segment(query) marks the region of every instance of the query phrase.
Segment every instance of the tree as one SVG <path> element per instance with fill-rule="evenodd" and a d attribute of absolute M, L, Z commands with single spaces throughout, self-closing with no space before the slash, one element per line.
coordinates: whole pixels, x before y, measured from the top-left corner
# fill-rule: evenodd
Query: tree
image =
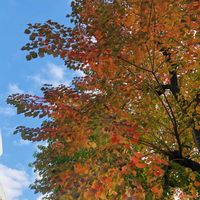
<path fill-rule="evenodd" d="M 19 126 L 14 133 L 21 133 L 23 139 L 33 141 L 47 141 L 47 146 L 40 146 L 40 151 L 35 154 L 36 161 L 32 164 L 42 178 L 35 181 L 31 188 L 46 195 L 46 199 L 171 199 L 175 194 L 181 198 L 199 199 L 200 191 L 200 160 L 199 156 L 200 144 L 200 88 L 200 69 L 199 65 L 200 57 L 199 53 L 200 29 L 199 1 L 180 0 L 174 1 L 144 0 L 75 0 L 71 2 L 72 12 L 69 16 L 73 24 L 73 28 L 66 27 L 50 20 L 43 24 L 29 24 L 25 32 L 29 37 L 30 41 L 21 50 L 28 50 L 27 60 L 46 55 L 51 55 L 62 58 L 67 67 L 73 70 L 80 70 L 84 73 L 84 77 L 74 78 L 73 83 L 69 88 L 64 85 L 56 87 L 47 84 L 41 89 L 44 95 L 40 97 L 26 94 L 14 94 L 8 97 L 8 103 L 16 107 L 18 113 L 22 113 L 27 117 L 34 117 L 45 118 L 40 128 L 31 128 Z"/>

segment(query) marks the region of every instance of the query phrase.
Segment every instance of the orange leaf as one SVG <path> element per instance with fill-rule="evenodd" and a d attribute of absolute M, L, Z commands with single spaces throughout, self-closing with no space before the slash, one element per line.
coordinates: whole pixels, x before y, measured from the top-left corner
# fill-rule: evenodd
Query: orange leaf
<path fill-rule="evenodd" d="M 82 174 L 88 174 L 88 169 L 80 164 L 78 163 L 77 163 L 74 165 L 74 169 L 75 173 Z"/>
<path fill-rule="evenodd" d="M 133 169 L 132 173 L 135 177 L 137 174 L 138 173 L 134 170 Z"/>
<path fill-rule="evenodd" d="M 200 182 L 196 181 L 195 180 L 194 185 L 195 187 L 199 187 L 200 186 Z"/>
<path fill-rule="evenodd" d="M 83 197 L 84 195 L 84 199 L 93 200 L 94 196 L 94 193 L 91 191 L 85 191 Z"/>
<path fill-rule="evenodd" d="M 159 187 L 159 183 L 158 185 L 155 185 L 155 186 L 151 188 L 151 191 L 159 197 L 161 197 L 163 191 L 162 188 Z"/>

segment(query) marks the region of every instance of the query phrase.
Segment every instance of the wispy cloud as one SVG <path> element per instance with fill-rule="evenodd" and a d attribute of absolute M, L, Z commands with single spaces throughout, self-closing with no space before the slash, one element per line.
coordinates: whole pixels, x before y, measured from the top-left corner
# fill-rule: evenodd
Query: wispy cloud
<path fill-rule="evenodd" d="M 48 63 L 47 66 L 48 64 L 49 73 L 50 77 L 51 77 L 55 80 L 63 80 L 64 78 L 64 68 L 63 66 L 59 66 L 52 63 Z"/>
<path fill-rule="evenodd" d="M 78 70 L 76 71 L 74 71 L 73 75 L 76 77 L 84 77 L 86 75 L 82 72 L 84 71 Z"/>
<path fill-rule="evenodd" d="M 67 81 L 66 76 L 64 69 L 65 69 L 64 66 L 57 65 L 52 63 L 48 63 L 47 66 L 42 69 L 39 73 L 34 75 L 28 76 L 28 79 L 33 80 L 37 86 L 40 86 L 44 84 L 51 84 L 55 86 L 59 85 L 60 84 L 69 84 L 69 81 Z"/>
<path fill-rule="evenodd" d="M 24 93 L 24 91 L 20 89 L 18 85 L 14 83 L 15 84 L 11 84 L 11 82 L 8 87 L 9 91 L 9 94 L 22 93 Z"/>
<path fill-rule="evenodd" d="M 48 63 L 45 67 L 41 69 L 39 73 L 29 76 L 28 75 L 28 79 L 33 81 L 37 86 L 41 86 L 44 84 L 51 84 L 55 86 L 57 86 L 61 84 L 68 85 L 69 85 L 73 77 L 77 77 L 84 76 L 84 73 L 78 70 L 76 71 L 67 71 L 65 66 L 61 65 L 57 65 L 53 63 Z"/>
<path fill-rule="evenodd" d="M 7 106 L 5 107 L 0 107 L 0 115 L 8 116 L 12 116 L 16 115 L 16 112 L 14 108 Z"/>
<path fill-rule="evenodd" d="M 13 145 L 22 146 L 31 144 L 31 141 L 20 139 L 19 141 L 17 140 L 16 139 L 13 143 L 15 144 Z"/>
<path fill-rule="evenodd" d="M 6 200 L 18 200 L 23 193 L 23 190 L 28 187 L 29 183 L 30 185 L 29 178 L 26 172 L 24 171 L 19 170 L 10 168 L 4 165 L 0 164 L 0 181 L 1 187 L 2 187 L 6 197 Z"/>

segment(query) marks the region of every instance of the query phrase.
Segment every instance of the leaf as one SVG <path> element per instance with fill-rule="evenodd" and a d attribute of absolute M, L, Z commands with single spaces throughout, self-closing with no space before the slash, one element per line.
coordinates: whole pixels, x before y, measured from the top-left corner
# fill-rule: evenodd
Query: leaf
<path fill-rule="evenodd" d="M 26 34 L 30 34 L 32 32 L 28 29 L 27 29 L 23 32 Z"/>
<path fill-rule="evenodd" d="M 134 152 L 134 154 L 138 159 L 142 158 L 142 154 L 139 152 Z"/>
<path fill-rule="evenodd" d="M 133 164 L 137 164 L 139 161 L 139 159 L 135 157 L 130 157 L 130 161 L 131 160 Z"/>
<path fill-rule="evenodd" d="M 31 55 L 27 55 L 26 58 L 28 61 L 32 59 L 32 56 Z"/>
<path fill-rule="evenodd" d="M 194 181 L 194 186 L 196 187 L 200 187 L 200 182 L 196 181 Z"/>
<path fill-rule="evenodd" d="M 155 186 L 151 188 L 151 191 L 155 194 L 160 198 L 162 194 L 163 191 L 162 188 L 161 189 L 158 183 L 156 186 L 155 184 Z"/>
<path fill-rule="evenodd" d="M 37 58 L 37 53 L 33 51 L 32 52 L 31 50 L 30 55 L 32 58 Z"/>
<path fill-rule="evenodd" d="M 144 163 L 136 163 L 136 167 L 140 169 L 142 169 L 146 167 L 146 164 Z"/>
<path fill-rule="evenodd" d="M 29 39 L 33 41 L 33 39 L 34 41 L 37 36 L 37 34 L 33 33 L 29 36 Z"/>
<path fill-rule="evenodd" d="M 84 196 L 83 194 L 84 198 L 84 199 L 93 200 L 94 196 L 93 192 L 91 191 L 84 191 Z"/>
<path fill-rule="evenodd" d="M 111 140 L 113 144 L 117 144 L 116 143 L 118 144 L 119 143 L 119 139 L 116 134 L 113 134 Z"/>
<path fill-rule="evenodd" d="M 132 172 L 132 173 L 135 178 L 137 174 L 137 173 L 134 169 Z"/>
<path fill-rule="evenodd" d="M 74 166 L 74 172 L 80 174 L 87 174 L 89 172 L 87 168 L 78 163 L 77 162 Z"/>

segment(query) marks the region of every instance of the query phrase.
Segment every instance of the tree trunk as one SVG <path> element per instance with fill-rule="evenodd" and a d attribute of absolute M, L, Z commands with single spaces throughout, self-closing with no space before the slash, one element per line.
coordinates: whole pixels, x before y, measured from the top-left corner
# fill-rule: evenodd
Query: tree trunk
<path fill-rule="evenodd" d="M 179 164 L 180 165 L 187 168 L 190 168 L 192 171 L 197 172 L 200 174 L 200 163 L 194 161 L 186 157 L 182 157 L 178 151 L 176 151 L 172 152 L 169 156 L 169 160 Z"/>

